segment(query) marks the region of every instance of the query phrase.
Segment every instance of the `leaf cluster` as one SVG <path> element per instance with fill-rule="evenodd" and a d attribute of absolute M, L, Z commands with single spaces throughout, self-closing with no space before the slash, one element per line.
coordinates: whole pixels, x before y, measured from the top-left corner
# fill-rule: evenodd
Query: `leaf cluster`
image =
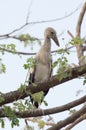
<path fill-rule="evenodd" d="M 84 43 L 84 40 L 79 37 L 76 37 L 70 41 L 69 44 L 73 45 L 82 44 Z"/>
<path fill-rule="evenodd" d="M 24 69 L 27 69 L 34 68 L 35 63 L 35 59 L 32 57 L 31 57 L 27 59 L 26 64 L 23 65 Z"/>
<path fill-rule="evenodd" d="M 24 46 L 27 47 L 28 44 L 31 44 L 35 42 L 33 41 L 37 41 L 39 45 L 41 45 L 41 41 L 38 39 L 34 37 L 33 37 L 28 33 L 26 34 L 22 34 L 18 36 L 18 38 L 19 40 L 24 42 Z"/>
<path fill-rule="evenodd" d="M 11 108 L 12 107 L 6 106 L 4 106 L 3 109 L 5 111 L 3 111 L 6 116 L 8 117 L 9 121 L 11 121 L 11 127 L 13 128 L 15 126 L 19 126 L 19 121 L 14 112 Z M 5 120 L 1 119 L 1 124 L 3 128 L 4 126 L 4 121 Z"/>
<path fill-rule="evenodd" d="M 2 59 L 0 57 L 0 74 L 1 74 L 6 72 L 6 68 L 5 64 L 2 63 Z"/>
<path fill-rule="evenodd" d="M 0 44 L 0 51 L 3 55 L 5 52 L 5 50 L 12 51 L 12 53 L 16 52 L 16 45 L 12 43 L 10 44 Z"/>

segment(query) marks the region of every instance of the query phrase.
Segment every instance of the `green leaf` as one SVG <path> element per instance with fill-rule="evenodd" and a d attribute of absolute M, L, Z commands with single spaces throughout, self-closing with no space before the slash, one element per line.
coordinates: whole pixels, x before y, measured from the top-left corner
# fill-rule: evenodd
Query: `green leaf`
<path fill-rule="evenodd" d="M 86 83 L 86 79 L 84 79 L 83 84 L 84 86 Z"/>
<path fill-rule="evenodd" d="M 31 96 L 36 103 L 37 101 L 39 105 L 40 105 L 44 98 L 44 93 L 45 92 L 41 91 L 34 94 L 31 94 Z"/>
<path fill-rule="evenodd" d="M 84 41 L 82 41 L 84 40 L 79 37 L 77 37 L 75 38 L 69 42 L 71 45 L 82 44 L 83 44 Z"/>
<path fill-rule="evenodd" d="M 64 51 L 64 49 L 62 48 L 56 51 L 60 54 L 62 54 Z"/>
<path fill-rule="evenodd" d="M 12 44 L 7 44 L 7 49 L 12 51 L 15 52 L 16 51 L 15 46 L 16 48 L 15 44 L 11 43 Z"/>
<path fill-rule="evenodd" d="M 0 67 L 0 73 L 5 73 L 6 72 L 6 68 L 4 64 L 2 63 Z"/>
<path fill-rule="evenodd" d="M 44 99 L 43 103 L 44 101 L 45 106 L 48 106 L 48 104 Z"/>
<path fill-rule="evenodd" d="M 58 61 L 56 61 L 52 64 L 52 68 L 54 68 L 58 65 Z"/>
<path fill-rule="evenodd" d="M 2 63 L 2 59 L 0 57 L 0 73 L 5 73 L 6 72 L 6 68 L 4 64 Z"/>
<path fill-rule="evenodd" d="M 19 126 L 19 120 L 17 118 L 13 118 L 11 124 L 12 129 L 14 126 Z"/>
<path fill-rule="evenodd" d="M 0 46 L 0 50 L 2 53 L 3 55 L 5 51 L 9 51 L 7 52 L 12 51 L 12 53 L 16 52 L 16 45 L 12 43 L 10 44 L 1 44 Z"/>
<path fill-rule="evenodd" d="M 40 129 L 44 128 L 45 124 L 46 123 L 42 120 L 39 120 L 38 125 Z"/>
<path fill-rule="evenodd" d="M 4 120 L 2 119 L 0 119 L 1 127 L 4 128 L 5 126 Z"/>
<path fill-rule="evenodd" d="M 19 121 L 16 116 L 14 112 L 11 108 L 12 107 L 6 106 L 4 106 L 3 111 L 4 109 L 4 113 L 8 118 L 11 122 L 11 127 L 13 128 L 15 126 L 19 126 Z"/>
<path fill-rule="evenodd" d="M 2 96 L 0 99 L 0 103 L 4 101 L 4 98 Z"/>
<path fill-rule="evenodd" d="M 24 69 L 27 69 L 34 68 L 35 63 L 35 59 L 32 57 L 31 57 L 27 59 L 27 63 L 23 65 Z"/>
<path fill-rule="evenodd" d="M 26 85 L 25 84 L 21 84 L 19 88 L 18 89 L 19 92 L 22 92 L 26 91 Z"/>

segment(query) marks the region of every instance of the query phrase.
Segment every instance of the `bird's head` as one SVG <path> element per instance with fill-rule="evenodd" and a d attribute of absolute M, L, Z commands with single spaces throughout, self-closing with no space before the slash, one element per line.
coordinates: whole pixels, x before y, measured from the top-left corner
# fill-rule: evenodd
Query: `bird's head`
<path fill-rule="evenodd" d="M 45 37 L 50 39 L 50 38 L 54 40 L 54 41 L 59 47 L 59 42 L 57 37 L 56 32 L 53 28 L 49 27 L 45 30 L 44 35 Z"/>

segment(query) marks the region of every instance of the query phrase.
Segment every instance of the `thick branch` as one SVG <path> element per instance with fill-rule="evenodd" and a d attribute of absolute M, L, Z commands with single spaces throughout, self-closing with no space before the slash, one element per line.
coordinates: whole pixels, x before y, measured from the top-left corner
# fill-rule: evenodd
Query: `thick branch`
<path fill-rule="evenodd" d="M 71 102 L 64 105 L 49 109 L 43 109 L 45 110 L 41 109 L 37 109 L 32 111 L 27 110 L 29 111 L 20 112 L 16 112 L 15 110 L 15 115 L 20 118 L 24 118 L 35 117 L 49 115 L 49 114 L 53 114 L 65 111 L 70 109 L 85 102 L 86 102 L 86 96 L 84 96 L 76 100 Z M 4 110 L 2 109 L 0 109 L 0 117 L 6 117 L 5 113 L 4 115 Z"/>
<path fill-rule="evenodd" d="M 1 103 L 0 101 L 0 105 L 2 105 L 13 102 L 13 101 L 24 98 L 30 95 L 28 94 L 30 93 L 34 93 L 39 92 L 43 90 L 43 91 L 47 89 L 51 88 L 62 83 L 64 83 L 75 78 L 77 78 L 77 77 L 82 75 L 86 73 L 86 65 L 82 65 L 84 66 L 74 67 L 76 68 L 71 68 L 71 70 L 64 71 L 62 74 L 58 75 L 56 75 L 52 77 L 47 81 L 46 82 L 37 84 L 36 86 L 32 85 L 27 86 L 25 90 L 22 92 L 18 90 L 10 92 L 3 94 L 0 95 L 0 98 L 3 99 Z M 63 77 L 63 78 L 60 82 L 59 80 L 59 76 L 63 76 L 66 72 L 67 73 L 67 77 Z"/>
<path fill-rule="evenodd" d="M 85 2 L 80 13 L 77 24 L 76 29 L 76 37 L 80 37 L 81 29 L 81 25 L 86 11 L 86 2 Z M 81 65 L 85 64 L 85 61 L 83 57 L 84 56 L 83 51 L 83 45 L 79 44 L 77 44 L 76 47 L 77 54 L 79 62 L 79 65 Z"/>
<path fill-rule="evenodd" d="M 63 127 L 64 127 L 69 124 L 73 122 L 82 115 L 86 113 L 86 105 L 84 106 L 78 111 L 73 114 L 64 120 L 59 122 L 55 125 L 52 127 L 46 130 L 59 130 Z"/>
<path fill-rule="evenodd" d="M 45 110 L 39 109 L 38 108 L 35 112 L 34 110 L 30 112 L 28 111 L 20 113 L 22 112 L 16 112 L 16 115 L 22 118 L 31 117 L 45 116 L 46 115 L 53 114 L 65 111 L 70 109 L 85 102 L 86 100 L 86 96 L 84 96 L 81 98 L 76 100 L 61 106 L 49 109 L 43 109 Z"/>
<path fill-rule="evenodd" d="M 77 24 L 76 29 L 76 36 L 80 37 L 81 29 L 81 25 L 86 11 L 86 2 L 85 2 L 80 13 Z"/>
<path fill-rule="evenodd" d="M 71 129 L 76 125 L 82 121 L 86 119 L 86 114 L 82 115 L 76 120 L 74 122 L 64 129 L 65 130 L 70 130 Z"/>

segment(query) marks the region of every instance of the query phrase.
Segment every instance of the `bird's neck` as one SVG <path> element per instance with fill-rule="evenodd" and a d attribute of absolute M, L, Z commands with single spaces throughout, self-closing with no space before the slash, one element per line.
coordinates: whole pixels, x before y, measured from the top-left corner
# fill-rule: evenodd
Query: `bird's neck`
<path fill-rule="evenodd" d="M 44 41 L 44 46 L 47 51 L 50 51 L 51 49 L 51 39 L 47 37 L 46 37 Z"/>

